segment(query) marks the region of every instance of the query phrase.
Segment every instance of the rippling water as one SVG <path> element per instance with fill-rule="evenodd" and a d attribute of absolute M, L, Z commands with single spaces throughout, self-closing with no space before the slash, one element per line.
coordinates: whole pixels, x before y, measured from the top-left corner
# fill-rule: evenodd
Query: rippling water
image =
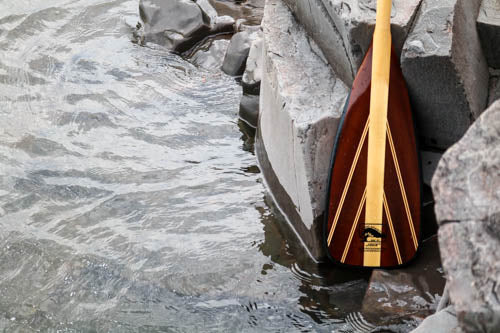
<path fill-rule="evenodd" d="M 284 223 L 269 205 L 253 152 L 253 142 L 238 125 L 237 114 L 241 88 L 230 77 L 200 70 L 158 46 L 141 47 L 131 42 L 132 29 L 138 18 L 138 1 L 74 0 L 1 0 L 0 9 L 0 330 L 25 332 L 38 331 L 181 332 L 204 331 L 331 331 L 331 327 L 341 327 L 347 313 L 359 310 L 366 282 L 362 276 L 315 265 L 303 253 Z"/>

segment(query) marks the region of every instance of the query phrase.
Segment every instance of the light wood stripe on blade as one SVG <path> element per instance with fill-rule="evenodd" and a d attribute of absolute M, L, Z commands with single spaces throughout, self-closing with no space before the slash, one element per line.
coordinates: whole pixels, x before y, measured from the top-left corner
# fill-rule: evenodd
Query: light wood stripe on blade
<path fill-rule="evenodd" d="M 385 192 L 384 193 L 383 201 L 384 207 L 384 208 L 388 221 L 390 231 L 394 246 L 399 266 L 400 264 L 401 266 L 402 262 L 402 261 L 398 243 L 395 233 L 392 219 L 388 205 L 387 198 Z"/>
<path fill-rule="evenodd" d="M 341 259 L 341 262 L 344 263 L 346 259 L 348 252 L 352 242 L 353 237 L 357 228 L 358 223 L 360 218 L 363 207 L 366 201 L 366 196 L 367 190 L 365 189 L 360 203 L 357 212 L 354 222 L 351 228 L 350 234 Z"/>
<path fill-rule="evenodd" d="M 369 118 L 368 118 L 363 132 L 359 143 L 357 149 L 354 160 L 352 165 L 345 185 L 343 191 L 339 205 L 336 212 L 333 224 L 330 230 L 327 242 L 328 246 L 330 246 L 331 241 L 333 237 L 340 215 L 342 208 L 354 174 L 362 149 L 365 140 L 367 136 L 369 125 Z"/>
<path fill-rule="evenodd" d="M 400 188 L 403 199 L 404 204 L 406 213 L 408 218 L 408 221 L 410 228 L 415 249 L 416 251 L 418 248 L 418 239 L 417 239 L 414 225 L 410 209 L 404 184 L 402 177 L 400 168 L 398 160 L 396 153 L 394 144 L 389 124 L 387 121 L 387 127 L 388 139 L 392 155 L 394 162 Z"/>

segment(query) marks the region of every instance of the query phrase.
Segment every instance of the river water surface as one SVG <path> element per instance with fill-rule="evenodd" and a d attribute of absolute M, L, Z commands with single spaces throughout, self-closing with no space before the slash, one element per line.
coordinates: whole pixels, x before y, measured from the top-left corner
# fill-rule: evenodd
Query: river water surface
<path fill-rule="evenodd" d="M 233 79 L 222 74 L 204 71 L 154 45 L 140 46 L 131 42 L 132 28 L 138 20 L 138 0 L 1 0 L 0 10 L 0 331 L 13 332 L 51 331 L 70 332 L 101 332 L 326 331 L 344 327 L 343 317 L 358 310 L 367 284 L 362 276 L 316 265 L 305 255 L 267 197 L 253 151 L 253 141 L 238 124 L 237 114 L 241 88 Z"/>

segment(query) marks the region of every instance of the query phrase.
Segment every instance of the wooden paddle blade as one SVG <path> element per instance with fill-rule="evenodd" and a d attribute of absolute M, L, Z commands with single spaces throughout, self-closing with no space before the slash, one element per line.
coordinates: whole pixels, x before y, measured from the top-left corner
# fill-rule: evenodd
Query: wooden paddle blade
<path fill-rule="evenodd" d="M 416 254 L 420 240 L 420 220 L 421 198 L 420 168 L 412 114 L 406 85 L 396 56 L 393 50 L 391 59 L 385 166 L 382 232 L 365 222 L 365 213 L 367 181 L 368 130 L 369 126 L 371 77 L 372 67 L 372 48 L 370 48 L 354 81 L 352 90 L 344 112 L 341 128 L 335 144 L 329 187 L 325 226 L 325 244 L 330 258 L 337 263 L 355 266 L 364 266 L 364 254 L 373 244 L 373 250 L 381 252 L 380 267 L 393 267 L 402 265 L 410 261 Z"/>

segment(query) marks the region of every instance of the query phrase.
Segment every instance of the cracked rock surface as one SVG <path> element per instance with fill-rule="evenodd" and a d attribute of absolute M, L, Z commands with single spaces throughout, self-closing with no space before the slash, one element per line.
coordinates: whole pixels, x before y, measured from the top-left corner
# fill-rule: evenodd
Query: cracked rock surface
<path fill-rule="evenodd" d="M 500 164 L 500 101 L 497 101 L 472 125 L 463 138 L 446 153 L 440 162 L 433 180 L 433 188 L 436 200 L 436 214 L 440 224 L 439 239 L 444 268 L 447 273 L 451 300 L 455 307 L 460 325 L 466 332 L 500 332 L 500 326 Z"/>
<path fill-rule="evenodd" d="M 345 83 L 351 84 L 367 50 L 371 44 L 376 15 L 376 1 L 368 0 L 284 0 L 304 26 L 308 33 L 319 45 L 334 70 Z M 417 13 L 421 0 L 393 0 L 393 16 L 391 20 L 394 47 L 399 55 Z"/>
<path fill-rule="evenodd" d="M 488 68 L 476 28 L 476 20 L 481 0 L 423 0 L 420 10 L 413 29 L 405 43 L 402 54 L 401 66 L 406 79 L 419 133 L 425 145 L 439 149 L 447 149 L 461 138 L 473 121 L 481 114 L 487 104 L 489 75 Z"/>

